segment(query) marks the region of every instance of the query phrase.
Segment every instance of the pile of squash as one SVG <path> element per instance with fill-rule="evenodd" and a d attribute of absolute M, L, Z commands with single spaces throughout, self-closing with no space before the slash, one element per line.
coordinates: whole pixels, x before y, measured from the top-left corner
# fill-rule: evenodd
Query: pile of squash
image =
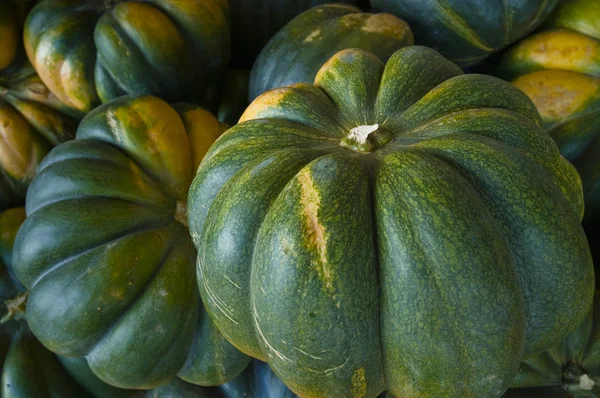
<path fill-rule="evenodd" d="M 133 397 L 189 398 L 448 397 L 600 397 L 600 291 L 596 291 L 593 256 L 600 262 L 600 33 L 600 0 L 1 0 L 0 7 L 0 393 L 2 398 Z"/>

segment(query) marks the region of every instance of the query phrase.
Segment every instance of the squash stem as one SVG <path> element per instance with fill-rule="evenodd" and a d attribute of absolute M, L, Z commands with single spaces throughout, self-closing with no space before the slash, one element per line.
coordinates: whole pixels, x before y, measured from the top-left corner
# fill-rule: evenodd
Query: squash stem
<path fill-rule="evenodd" d="M 24 318 L 25 316 L 26 303 L 30 292 L 21 292 L 15 297 L 11 299 L 5 301 L 7 312 L 0 320 L 0 324 L 4 324 L 12 320 L 19 320 Z"/>
<path fill-rule="evenodd" d="M 346 137 L 343 138 L 340 143 L 341 146 L 357 152 L 368 153 L 373 151 L 393 140 L 390 134 L 380 128 L 379 124 L 375 124 L 373 125 L 362 125 L 351 129 Z"/>
<path fill-rule="evenodd" d="M 592 379 L 592 375 L 589 375 L 581 366 L 574 362 L 570 362 L 563 370 L 563 383 L 567 390 L 569 391 L 577 397 L 581 396 L 585 396 L 593 390 L 594 391 L 600 387 L 597 380 Z"/>
<path fill-rule="evenodd" d="M 187 228 L 188 228 L 187 210 L 187 202 L 181 201 L 177 201 L 176 206 L 175 214 L 174 218 L 183 225 Z"/>

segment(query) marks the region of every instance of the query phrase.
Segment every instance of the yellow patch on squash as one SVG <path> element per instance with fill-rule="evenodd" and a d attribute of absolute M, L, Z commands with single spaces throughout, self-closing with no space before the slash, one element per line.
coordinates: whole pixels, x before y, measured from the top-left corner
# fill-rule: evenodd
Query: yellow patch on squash
<path fill-rule="evenodd" d="M 317 255 L 315 267 L 318 276 L 325 288 L 329 291 L 333 291 L 333 272 L 328 262 L 327 255 L 327 241 L 326 228 L 320 222 L 318 215 L 321 204 L 321 197 L 319 192 L 315 186 L 311 175 L 308 170 L 302 170 L 298 176 L 298 181 L 300 185 L 301 193 L 301 204 L 303 211 L 306 230 L 307 231 L 306 242 L 308 248 L 315 251 Z"/>
<path fill-rule="evenodd" d="M 367 392 L 367 384 L 366 379 L 365 372 L 364 368 L 360 368 L 355 370 L 353 373 L 351 381 L 352 385 L 351 389 L 352 397 L 355 398 L 362 398 L 366 396 Z"/>
<path fill-rule="evenodd" d="M 0 166 L 12 177 L 18 180 L 25 180 L 33 178 L 37 165 L 46 152 L 45 145 L 36 136 L 35 132 L 26 120 L 9 105 L 0 106 Z"/>
<path fill-rule="evenodd" d="M 586 104 L 595 97 L 597 97 L 600 80 L 596 78 L 575 72 L 556 70 L 545 70 L 532 73 L 521 77 L 515 80 L 513 84 L 525 92 L 533 101 L 541 115 L 544 123 L 549 123 L 561 120 L 568 117 L 585 108 Z"/>
<path fill-rule="evenodd" d="M 261 118 L 265 111 L 271 108 L 277 107 L 287 94 L 291 88 L 284 87 L 270 90 L 257 97 L 247 108 L 241 117 L 239 123 L 250 120 Z"/>
<path fill-rule="evenodd" d="M 223 130 L 217 119 L 209 112 L 198 107 L 196 108 L 187 110 L 183 113 L 182 118 L 189 137 L 192 154 L 192 166 L 194 171 L 197 169 L 204 156 L 213 143 L 221 134 Z"/>
<path fill-rule="evenodd" d="M 19 30 L 14 20 L 10 20 L 0 24 L 0 70 L 6 68 L 13 62 L 17 52 L 18 45 L 20 42 L 20 37 Z"/>
<path fill-rule="evenodd" d="M 386 36 L 396 38 L 402 38 L 408 35 L 412 36 L 411 29 L 407 23 L 391 14 L 383 13 L 379 14 L 373 14 L 366 19 L 361 30 L 365 32 L 380 34 Z"/>

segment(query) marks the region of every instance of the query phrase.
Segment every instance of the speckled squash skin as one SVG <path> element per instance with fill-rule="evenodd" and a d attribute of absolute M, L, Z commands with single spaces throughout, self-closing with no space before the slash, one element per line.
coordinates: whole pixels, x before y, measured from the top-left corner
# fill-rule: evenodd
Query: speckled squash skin
<path fill-rule="evenodd" d="M 30 60 L 44 82 L 63 102 L 86 113 L 99 104 L 126 94 L 134 95 L 149 94 L 158 96 L 171 103 L 186 101 L 207 105 L 216 100 L 216 85 L 228 63 L 230 54 L 229 10 L 227 0 L 147 0 L 142 2 L 123 0 L 42 0 L 27 17 L 24 34 L 25 49 Z"/>
<path fill-rule="evenodd" d="M 547 397 L 584 398 L 595 398 L 600 397 L 600 292 L 596 291 L 594 303 L 587 316 L 577 330 L 570 334 L 560 343 L 548 350 L 526 358 L 521 365 L 519 372 L 512 383 L 512 387 L 521 389 L 517 393 L 525 394 L 537 392 L 539 388 L 543 387 L 547 389 L 548 393 Z M 519 396 L 507 394 L 507 397 Z"/>
<path fill-rule="evenodd" d="M 294 398 L 296 397 L 274 374 L 267 364 L 254 359 L 246 370 L 233 380 L 220 386 L 212 387 L 203 387 L 190 384 L 178 379 L 174 380 L 168 384 L 157 388 L 147 393 L 144 398 Z"/>
<path fill-rule="evenodd" d="M 297 0 L 293 1 L 285 0 L 229 0 L 232 17 L 232 64 L 237 67 L 251 68 L 257 56 L 265 45 L 282 27 L 299 14 L 315 6 L 331 3 L 337 3 L 358 4 L 359 0 Z"/>
<path fill-rule="evenodd" d="M 460 68 L 431 49 L 414 45 L 397 51 L 385 65 L 373 54 L 357 49 L 344 50 L 330 59 L 317 74 L 314 85 L 300 84 L 268 91 L 250 105 L 238 123 L 217 140 L 203 160 L 189 192 L 189 228 L 198 251 L 197 270 L 200 292 L 208 312 L 226 338 L 243 352 L 267 362 L 286 385 L 300 397 L 374 397 L 386 390 L 396 397 L 500 397 L 516 373 L 522 356 L 550 348 L 575 329 L 586 315 L 594 293 L 592 265 L 589 248 L 580 223 L 583 207 L 581 184 L 574 167 L 561 156 L 555 144 L 542 128 L 536 108 L 520 90 L 502 80 L 486 75 L 463 75 Z"/>
<path fill-rule="evenodd" d="M 250 359 L 231 346 L 214 327 L 199 301 L 194 274 L 195 251 L 186 226 L 186 208 L 187 192 L 197 166 L 210 145 L 222 131 L 220 124 L 209 112 L 193 105 L 179 105 L 174 108 L 158 98 L 148 96 L 134 97 L 126 96 L 101 106 L 87 115 L 78 127 L 76 139 L 61 145 L 51 151 L 40 165 L 28 192 L 26 203 L 27 218 L 17 236 L 13 263 L 17 277 L 30 292 L 26 315 L 31 330 L 47 348 L 60 355 L 86 358 L 92 371 L 103 381 L 121 388 L 149 389 L 165 383 L 177 375 L 185 380 L 201 385 L 217 385 L 232 379 L 245 368 Z"/>
<path fill-rule="evenodd" d="M 329 4 L 312 8 L 293 19 L 270 40 L 260 53 L 251 71 L 249 94 L 250 101 L 272 88 L 280 87 L 302 82 L 311 83 L 322 65 L 334 54 L 346 48 L 359 48 L 372 52 L 385 62 L 397 49 L 413 44 L 413 36 L 409 26 L 403 21 L 389 14 L 372 14 L 363 12 L 355 6 L 340 4 Z"/>
<path fill-rule="evenodd" d="M 67 107 L 56 98 L 41 81 L 31 66 L 26 63 L 19 68 L 7 74 L 0 74 L 0 211 L 11 207 L 23 205 L 26 191 L 41 160 L 53 146 L 75 137 L 76 121 L 80 114 Z"/>
<path fill-rule="evenodd" d="M 461 66 L 468 66 L 478 63 L 490 55 L 523 37 L 536 28 L 550 13 L 557 4 L 557 0 L 425 0 L 418 1 L 409 0 L 371 0 L 371 4 L 375 10 L 389 12 L 407 21 L 415 33 L 416 42 L 436 49 L 449 59 Z"/>
<path fill-rule="evenodd" d="M 498 74 L 502 77 L 510 80 L 530 97 L 536 105 L 542 117 L 544 127 L 557 143 L 563 155 L 575 164 L 582 178 L 586 206 L 585 223 L 596 229 L 600 216 L 600 65 L 600 0 L 574 0 L 562 3 L 549 18 L 543 30 L 521 41 L 507 51 L 498 64 Z"/>

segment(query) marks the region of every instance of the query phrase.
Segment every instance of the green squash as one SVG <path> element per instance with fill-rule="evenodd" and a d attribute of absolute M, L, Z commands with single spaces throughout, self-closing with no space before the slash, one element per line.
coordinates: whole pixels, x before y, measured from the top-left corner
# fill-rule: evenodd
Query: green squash
<path fill-rule="evenodd" d="M 330 4 L 312 8 L 296 17 L 278 32 L 261 51 L 251 71 L 249 94 L 250 102 L 266 91 L 274 88 L 302 82 L 311 83 L 322 65 L 337 52 L 347 48 L 359 48 L 372 52 L 385 62 L 399 48 L 413 44 L 413 37 L 409 26 L 403 21 L 389 14 L 371 14 L 363 12 L 358 8 L 350 5 L 336 4 Z"/>
<path fill-rule="evenodd" d="M 238 67 L 251 68 L 255 59 L 264 46 L 282 27 L 299 14 L 315 6 L 330 3 L 340 3 L 357 4 L 359 0 L 296 0 L 292 1 L 286 0 L 229 0 L 232 17 L 232 64 Z"/>
<path fill-rule="evenodd" d="M 598 22 L 600 15 L 600 2 L 593 0 L 572 0 L 561 4 L 549 18 L 543 30 L 519 42 L 505 53 L 497 66 L 497 74 L 511 81 L 528 95 L 536 105 L 542 117 L 543 125 L 559 146 L 561 153 L 577 167 L 583 182 L 586 212 L 585 217 L 586 226 L 594 228 L 600 219 L 600 26 Z"/>
<path fill-rule="evenodd" d="M 600 291 L 596 291 L 594 303 L 587 316 L 577 330 L 570 334 L 560 343 L 548 350 L 526 358 L 523 362 L 511 386 L 521 391 L 509 391 L 508 397 L 519 396 L 515 394 L 535 393 L 541 387 L 554 390 L 548 390 L 547 397 L 584 398 L 595 398 L 600 397 Z"/>
<path fill-rule="evenodd" d="M 374 9 L 389 12 L 407 21 L 415 33 L 416 42 L 436 49 L 449 59 L 461 66 L 469 66 L 481 61 L 490 55 L 523 37 L 536 28 L 550 13 L 557 4 L 557 0 L 426 0 L 419 1 L 409 0 L 370 0 Z"/>
<path fill-rule="evenodd" d="M 191 233 L 198 251 L 197 269 L 200 293 L 207 311 L 225 337 L 244 353 L 269 363 L 278 377 L 295 393 L 304 397 L 338 396 L 375 397 L 384 390 L 397 397 L 498 397 L 508 388 L 523 356 L 549 348 L 577 327 L 586 314 L 594 294 L 593 269 L 588 245 L 580 223 L 583 207 L 580 181 L 574 167 L 563 158 L 552 140 L 540 127 L 539 115 L 530 100 L 514 86 L 488 75 L 463 75 L 461 69 L 430 48 L 415 46 L 398 50 L 385 65 L 375 55 L 358 49 L 345 50 L 332 57 L 319 72 L 313 85 L 299 84 L 266 92 L 249 106 L 238 124 L 221 136 L 207 153 L 190 188 L 188 216 Z"/>
<path fill-rule="evenodd" d="M 147 0 L 142 2 L 126 0 L 42 0 L 29 14 L 25 24 L 24 39 L 27 55 L 45 84 L 66 104 L 87 113 L 98 104 L 126 94 L 136 95 L 149 94 L 158 96 L 169 102 L 189 101 L 207 105 L 215 100 L 216 85 L 228 63 L 230 54 L 229 10 L 227 0 Z"/>
<path fill-rule="evenodd" d="M 198 296 L 194 271 L 195 251 L 187 228 L 186 205 L 188 189 L 197 166 L 208 148 L 222 130 L 218 120 L 208 112 L 194 105 L 179 105 L 174 108 L 156 97 L 145 96 L 137 97 L 126 96 L 101 106 L 88 114 L 79 125 L 76 138 L 53 149 L 42 162 L 27 194 L 26 206 L 27 218 L 17 236 L 13 263 L 16 276 L 30 292 L 26 315 L 31 330 L 46 347 L 59 355 L 86 358 L 92 371 L 103 381 L 121 388 L 150 389 L 165 383 L 177 375 L 186 381 L 203 385 L 219 385 L 238 375 L 251 360 L 227 342 L 216 329 L 203 309 Z"/>
<path fill-rule="evenodd" d="M 238 69 L 232 68 L 227 71 L 220 90 L 220 97 L 217 115 L 218 120 L 226 125 L 231 126 L 236 124 L 246 108 L 248 104 L 248 91 L 250 75 L 250 71 L 246 69 Z"/>
<path fill-rule="evenodd" d="M 26 63 L 9 74 L 0 74 L 0 211 L 12 207 L 24 204 L 25 193 L 41 160 L 53 146 L 74 138 L 78 113 L 68 108 L 55 97 L 41 81 L 31 66 Z"/>
<path fill-rule="evenodd" d="M 79 364 L 68 367 L 60 364 L 68 359 L 55 356 L 41 345 L 28 328 L 23 318 L 27 295 L 23 293 L 21 285 L 11 275 L 11 269 L 14 240 L 18 230 L 25 218 L 25 210 L 20 207 L 0 212 L 0 296 L 2 300 L 0 314 L 0 350 L 1 380 L 0 395 L 4 398 L 69 398 L 73 397 L 118 398 L 132 397 L 134 392 L 117 389 L 102 382 L 93 376 L 87 386 L 82 387 L 72 375 L 72 371 L 79 371 Z"/>

